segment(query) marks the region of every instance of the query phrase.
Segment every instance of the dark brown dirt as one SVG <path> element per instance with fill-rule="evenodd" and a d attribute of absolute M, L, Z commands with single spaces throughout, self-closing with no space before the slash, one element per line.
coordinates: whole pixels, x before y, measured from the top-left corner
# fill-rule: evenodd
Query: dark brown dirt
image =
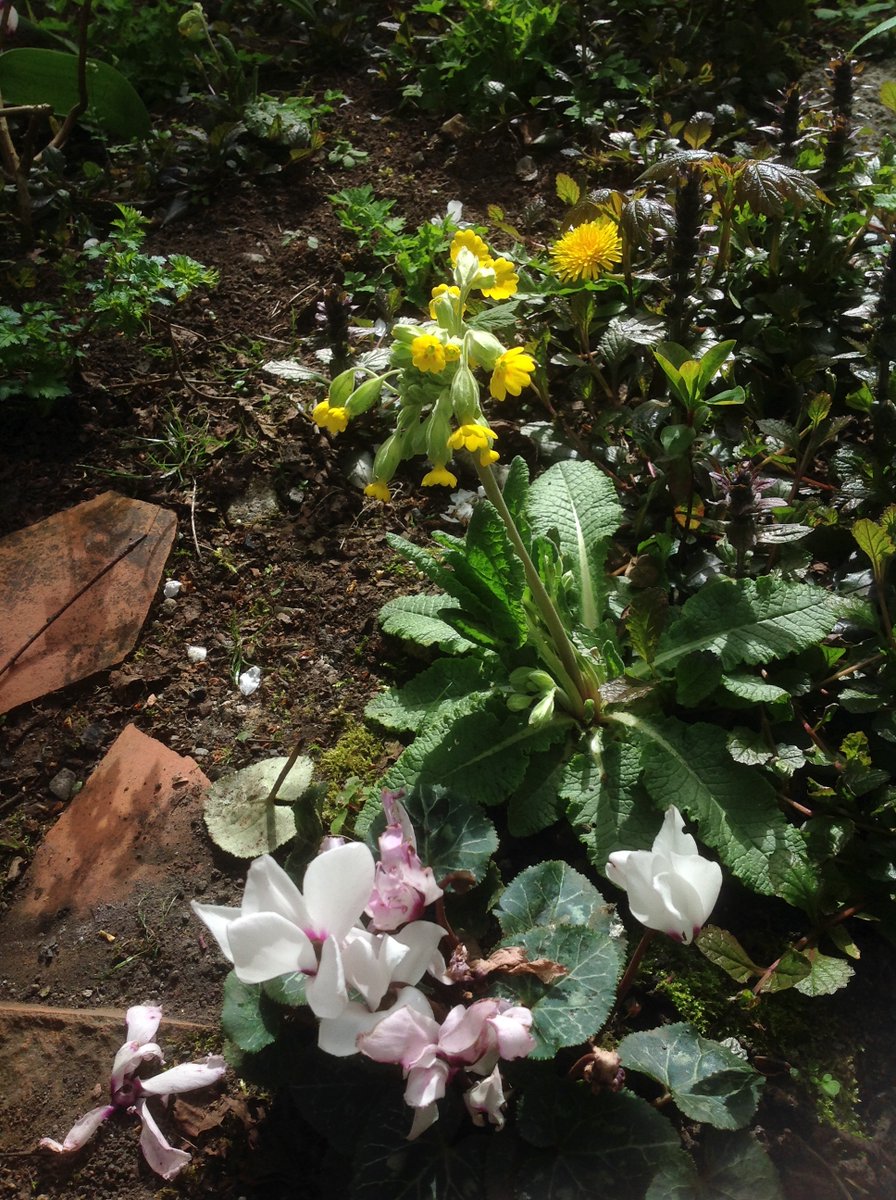
<path fill-rule="evenodd" d="M 537 179 L 521 184 L 514 166 L 524 150 L 506 130 L 456 143 L 440 137 L 436 124 L 395 111 L 392 98 L 352 78 L 337 83 L 354 101 L 341 115 L 345 134 L 370 157 L 353 171 L 335 173 L 324 158 L 253 184 L 235 180 L 176 222 L 154 230 L 147 249 L 155 253 L 184 252 L 221 272 L 221 284 L 208 298 L 178 309 L 170 334 L 158 328 L 155 343 L 108 339 L 92 346 L 75 395 L 49 415 L 6 427 L 0 467 L 0 536 L 113 487 L 175 510 L 180 528 L 167 573 L 182 580 L 184 590 L 173 605 L 158 597 L 133 654 L 119 667 L 15 710 L 0 724 L 0 923 L 27 880 L 30 856 L 64 806 L 48 785 L 63 766 L 83 781 L 129 721 L 179 753 L 194 756 L 210 777 L 301 744 L 316 756 L 356 725 L 370 696 L 402 666 L 398 652 L 379 634 L 376 617 L 384 600 L 409 588 L 384 540 L 389 529 L 413 537 L 436 524 L 447 497 L 399 487 L 394 506 L 369 504 L 345 478 L 345 461 L 364 447 L 362 431 L 333 444 L 307 417 L 319 394 L 314 386 L 283 384 L 260 371 L 263 361 L 296 356 L 312 362 L 315 306 L 325 287 L 365 261 L 337 222 L 327 195 L 367 181 L 415 227 L 459 198 L 473 220 L 497 202 L 513 222 L 530 205 L 553 194 L 553 176 L 566 160 L 539 163 Z M 96 1103 L 108 1063 L 94 1041 L 69 1038 L 66 1062 L 42 1062 L 39 1036 L 24 1070 L 64 1075 L 65 1094 L 48 1086 L 46 1104 L 0 1111 L 7 1129 L 0 1154 L 0 1197 L 111 1200 L 163 1197 L 316 1197 L 303 1172 L 278 1174 L 277 1161 L 296 1162 L 293 1127 L 261 1123 L 270 1106 L 230 1081 L 230 1104 L 213 1109 L 220 1123 L 199 1133 L 191 1110 L 180 1107 L 166 1127 L 196 1148 L 195 1167 L 167 1188 L 138 1156 L 134 1124 L 110 1121 L 88 1149 L 69 1163 L 33 1150 L 40 1135 L 61 1136 L 79 1113 Z M 142 889 L 123 903 L 113 896 L 76 924 L 60 913 L 32 944 L 0 962 L 0 1000 L 90 1010 L 156 1001 L 176 1017 L 216 1026 L 226 965 L 208 946 L 188 911 L 190 897 L 230 904 L 239 896 L 244 866 L 214 850 L 197 815 L 178 870 L 162 888 Z M 793 1200 L 892 1196 L 894 1168 L 890 1139 L 892 981 L 880 974 L 849 990 L 869 1045 L 860 1069 L 872 1143 L 820 1128 L 813 1113 L 793 1106 L 791 1088 L 774 1082 L 762 1126 Z M 228 444 L 165 478 L 150 463 L 150 438 L 160 438 L 172 415 Z M 276 502 L 258 523 L 237 516 L 233 505 L 255 487 Z M 159 1031 L 170 1058 L 218 1047 L 216 1031 L 198 1044 L 182 1031 L 169 1038 Z M 232 679 L 238 662 L 262 667 L 262 689 L 242 699 Z M 209 658 L 200 669 L 186 661 L 187 644 L 206 645 Z"/>

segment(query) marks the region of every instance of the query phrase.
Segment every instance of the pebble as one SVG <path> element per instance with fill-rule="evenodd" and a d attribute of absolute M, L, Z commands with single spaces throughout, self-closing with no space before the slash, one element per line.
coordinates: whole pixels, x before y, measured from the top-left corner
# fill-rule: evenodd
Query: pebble
<path fill-rule="evenodd" d="M 177 601 L 172 598 L 166 598 L 161 605 L 161 611 L 166 615 L 171 615 L 177 610 Z"/>
<path fill-rule="evenodd" d="M 73 771 L 68 768 L 62 768 L 49 782 L 49 789 L 56 798 L 64 802 L 70 800 L 77 782 L 77 777 Z"/>

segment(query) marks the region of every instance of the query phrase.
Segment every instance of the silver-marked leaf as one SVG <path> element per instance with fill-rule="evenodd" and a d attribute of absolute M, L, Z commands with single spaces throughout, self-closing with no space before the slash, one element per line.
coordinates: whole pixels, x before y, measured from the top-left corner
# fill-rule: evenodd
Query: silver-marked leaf
<path fill-rule="evenodd" d="M 307 790 L 312 780 L 313 764 L 307 757 L 299 757 L 278 792 L 275 804 L 267 799 L 288 761 L 287 757 L 274 757 L 224 777 L 212 784 L 205 799 L 204 816 L 209 835 L 221 849 L 237 857 L 252 858 L 268 853 L 289 841 L 296 833 L 295 817 L 291 807 Z"/>
<path fill-rule="evenodd" d="M 608 932 L 610 927 L 609 908 L 597 888 L 585 877 L 564 862 L 555 861 L 540 863 L 521 872 L 506 889 L 495 912 L 506 939 L 535 928 L 554 929 L 577 926 Z"/>
<path fill-rule="evenodd" d="M 689 1118 L 724 1129 L 744 1128 L 754 1114 L 763 1082 L 761 1075 L 728 1047 L 701 1037 L 690 1025 L 679 1023 L 648 1031 L 631 1034 L 622 1040 L 617 1049 L 626 1070 L 637 1070 L 659 1082 L 671 1095 L 679 1109 Z"/>
<path fill-rule="evenodd" d="M 783 1192 L 773 1163 L 749 1131 L 725 1132 L 708 1129 L 701 1139 L 702 1167 L 699 1173 L 694 1163 L 684 1152 L 664 1166 L 649 1187 L 645 1200 L 783 1200 Z"/>
<path fill-rule="evenodd" d="M 405 793 L 401 799 L 416 833 L 418 854 L 423 864 L 431 867 L 437 881 L 456 871 L 469 872 L 477 882 L 482 880 L 498 844 L 496 829 L 477 802 L 459 797 L 446 787 L 419 787 Z M 385 816 L 381 815 L 372 822 L 367 837 L 372 847 L 385 826 Z"/>
<path fill-rule="evenodd" d="M 276 1040 L 281 1015 L 274 1005 L 263 993 L 259 985 L 249 985 L 241 982 L 232 970 L 225 979 L 223 1004 L 221 1020 L 224 1033 L 239 1049 L 251 1053 L 256 1053 Z"/>

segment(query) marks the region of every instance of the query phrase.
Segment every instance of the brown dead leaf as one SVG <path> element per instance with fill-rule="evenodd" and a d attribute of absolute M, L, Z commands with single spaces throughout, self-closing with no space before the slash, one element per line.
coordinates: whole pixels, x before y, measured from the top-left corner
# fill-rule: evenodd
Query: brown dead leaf
<path fill-rule="evenodd" d="M 200 1134 L 220 1127 L 231 1113 L 237 1118 L 244 1129 L 249 1131 L 257 1122 L 246 1102 L 240 1097 L 222 1096 L 208 1104 L 202 1105 L 192 1104 L 178 1097 L 174 1101 L 172 1114 L 180 1132 L 187 1138 L 195 1138 Z"/>
<path fill-rule="evenodd" d="M 473 975 L 478 981 L 493 974 L 498 973 L 514 976 L 525 975 L 534 975 L 543 983 L 547 985 L 554 983 L 569 973 L 567 968 L 549 959 L 528 960 L 526 951 L 520 946 L 495 950 L 487 959 L 472 960 L 469 965 Z"/>

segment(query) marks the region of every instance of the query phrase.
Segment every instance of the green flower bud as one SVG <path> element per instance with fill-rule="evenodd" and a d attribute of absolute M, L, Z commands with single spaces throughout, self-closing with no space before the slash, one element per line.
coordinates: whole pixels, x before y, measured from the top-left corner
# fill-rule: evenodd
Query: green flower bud
<path fill-rule="evenodd" d="M 406 452 L 406 435 L 396 432 L 388 437 L 380 446 L 375 455 L 373 467 L 373 478 L 387 483 L 392 477 L 403 459 L 409 456 Z"/>
<path fill-rule="evenodd" d="M 529 724 L 535 726 L 546 724 L 553 717 L 554 709 L 554 689 L 544 695 L 533 708 L 529 717 Z"/>
<path fill-rule="evenodd" d="M 204 12 L 199 4 L 194 4 L 191 8 L 184 12 L 178 23 L 178 32 L 189 41 L 196 42 L 203 40 L 206 34 L 206 20 Z"/>
<path fill-rule="evenodd" d="M 392 335 L 394 343 L 400 343 L 409 346 L 415 338 L 427 331 L 415 324 L 396 324 L 392 329 Z"/>
<path fill-rule="evenodd" d="M 331 381 L 327 398 L 331 407 L 345 407 L 348 400 L 354 390 L 355 368 L 353 367 L 344 371 Z"/>
<path fill-rule="evenodd" d="M 530 695 L 517 692 L 508 696 L 506 701 L 508 709 L 512 712 L 522 711 L 529 707 L 533 702 L 534 698 Z"/>
<path fill-rule="evenodd" d="M 466 247 L 461 247 L 454 265 L 453 275 L 455 282 L 461 289 L 463 293 L 471 287 L 480 271 L 480 262 L 476 255 Z"/>
<path fill-rule="evenodd" d="M 451 431 L 451 403 L 449 389 L 444 389 L 439 396 L 427 421 L 425 445 L 426 455 L 432 463 L 443 465 L 452 457 L 452 452 L 448 446 L 448 441 Z"/>
<path fill-rule="evenodd" d="M 468 329 L 465 335 L 464 349 L 468 361 L 489 370 L 493 369 L 499 357 L 505 352 L 505 348 L 498 339 L 486 331 L 482 330 Z"/>
<path fill-rule="evenodd" d="M 374 377 L 368 379 L 357 388 L 349 398 L 345 405 L 350 417 L 354 417 L 368 410 L 375 404 L 379 397 L 383 386 L 383 377 Z"/>
<path fill-rule="evenodd" d="M 459 425 L 477 423 L 481 417 L 480 398 L 479 388 L 471 371 L 465 364 L 461 363 L 456 372 L 452 382 L 450 396 L 454 414 Z"/>

